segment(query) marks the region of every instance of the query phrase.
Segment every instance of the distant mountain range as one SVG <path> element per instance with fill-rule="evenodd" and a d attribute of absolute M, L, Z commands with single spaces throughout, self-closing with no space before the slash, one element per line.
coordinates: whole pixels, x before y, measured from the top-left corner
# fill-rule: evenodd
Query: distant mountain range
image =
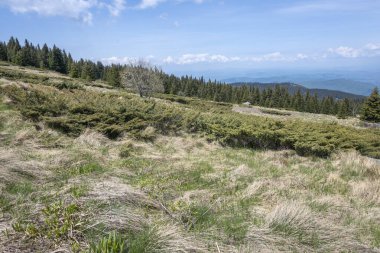
<path fill-rule="evenodd" d="M 375 86 L 372 84 L 364 82 L 351 80 L 347 79 L 333 79 L 331 80 L 316 80 L 304 81 L 302 84 L 307 87 L 310 88 L 330 89 L 334 90 L 338 90 L 351 93 L 362 95 L 369 95 Z"/>
<path fill-rule="evenodd" d="M 296 83 L 305 88 L 316 90 L 323 90 L 340 91 L 344 93 L 351 94 L 355 94 L 364 96 L 368 96 L 371 92 L 371 90 L 376 86 L 372 83 L 341 78 L 327 79 L 320 78 L 322 79 L 304 78 L 298 77 L 289 78 L 289 76 L 276 76 L 274 77 L 268 77 L 256 78 L 244 77 L 223 79 L 222 81 L 230 84 L 235 83 L 275 83 L 279 82 L 282 83 L 287 82 Z"/>
<path fill-rule="evenodd" d="M 363 99 L 366 97 L 364 96 L 355 94 L 336 90 L 323 89 L 315 88 L 316 89 L 312 88 L 311 89 L 304 86 L 292 83 L 270 83 L 250 82 L 237 82 L 233 83 L 230 83 L 231 85 L 238 86 L 246 85 L 258 87 L 261 90 L 268 88 L 274 88 L 275 86 L 279 86 L 287 88 L 288 92 L 292 94 L 296 93 L 299 89 L 304 95 L 307 91 L 309 91 L 311 95 L 317 94 L 319 98 L 328 97 L 328 96 L 339 99 L 349 98 L 350 99 Z"/>

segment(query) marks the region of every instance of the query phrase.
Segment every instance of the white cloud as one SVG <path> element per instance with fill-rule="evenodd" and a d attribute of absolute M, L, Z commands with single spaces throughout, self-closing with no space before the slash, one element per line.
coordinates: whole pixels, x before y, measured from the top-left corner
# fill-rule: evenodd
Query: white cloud
<path fill-rule="evenodd" d="M 328 52 L 334 55 L 337 55 L 341 57 L 348 58 L 370 57 L 380 56 L 380 44 L 370 43 L 360 48 L 346 47 L 348 46 L 341 46 L 336 48 L 332 48 L 328 49 Z"/>
<path fill-rule="evenodd" d="M 297 59 L 302 59 L 300 60 L 304 59 L 308 59 L 309 57 L 310 56 L 300 53 L 299 52 L 296 56 Z"/>
<path fill-rule="evenodd" d="M 101 62 L 107 65 L 114 64 L 129 64 L 134 62 L 138 59 L 130 57 L 119 57 L 113 56 L 108 58 L 103 58 L 102 57 Z"/>
<path fill-rule="evenodd" d="M 366 45 L 365 48 L 369 50 L 375 51 L 380 50 L 380 44 L 379 44 L 370 43 Z"/>
<path fill-rule="evenodd" d="M 303 60 L 309 58 L 303 54 L 298 54 L 295 56 L 286 56 L 278 52 L 274 52 L 276 53 L 272 53 L 259 56 L 243 57 L 235 56 L 231 56 L 231 57 L 219 54 L 210 54 L 206 53 L 198 54 L 185 54 L 181 56 L 176 58 L 169 56 L 163 59 L 163 62 L 169 64 L 175 64 L 182 65 L 186 64 L 207 63 L 217 63 L 240 62 L 269 62 L 288 61 L 288 62 L 292 61 Z"/>
<path fill-rule="evenodd" d="M 0 4 L 7 6 L 15 13 L 36 13 L 40 15 L 47 16 L 62 16 L 76 19 L 80 20 L 85 23 L 91 24 L 93 16 L 92 11 L 95 9 L 107 8 L 112 16 L 118 16 L 125 7 L 125 0 L 114 0 L 110 3 L 104 1 L 98 0 L 57 0 L 53 1 L 49 0 L 0 0 Z"/>
<path fill-rule="evenodd" d="M 170 56 L 169 56 L 163 59 L 164 64 L 165 63 L 170 64 L 175 62 L 174 58 Z"/>
<path fill-rule="evenodd" d="M 172 62 L 174 62 L 177 64 L 191 64 L 196 63 L 207 62 L 211 63 L 212 62 L 216 62 L 223 63 L 232 61 L 237 58 L 235 58 L 233 59 L 229 57 L 223 55 L 217 54 L 212 55 L 205 53 L 201 54 L 185 54 L 181 56 L 177 59 L 176 60 L 172 59 Z"/>
<path fill-rule="evenodd" d="M 109 11 L 112 16 L 119 16 L 122 10 L 123 11 L 125 8 L 125 0 L 114 0 L 113 3 L 114 4 L 108 4 L 106 5 Z"/>
<path fill-rule="evenodd" d="M 359 49 L 357 49 L 349 47 L 343 46 L 341 46 L 337 48 L 330 48 L 328 51 L 331 53 L 336 54 L 343 57 L 348 58 L 355 58 L 359 57 L 361 53 Z"/>
<path fill-rule="evenodd" d="M 153 8 L 157 6 L 162 3 L 169 1 L 180 3 L 185 2 L 193 2 L 197 4 L 201 4 L 205 2 L 205 0 L 141 0 L 140 4 L 138 4 L 137 8 L 142 9 Z"/>
<path fill-rule="evenodd" d="M 380 8 L 380 2 L 372 0 L 333 0 L 335 1 L 327 0 L 316 0 L 314 1 L 300 1 L 299 3 L 279 9 L 278 12 L 285 13 L 305 13 L 314 12 L 335 11 L 353 11 L 374 10 Z"/>
<path fill-rule="evenodd" d="M 138 7 L 141 9 L 151 8 L 157 6 L 159 3 L 167 1 L 165 0 L 142 0 Z"/>
<path fill-rule="evenodd" d="M 145 57 L 128 57 L 130 56 L 120 57 L 114 56 L 107 58 L 102 58 L 100 61 L 104 64 L 108 65 L 113 64 L 123 64 L 121 65 L 128 64 L 132 64 L 136 63 L 140 60 L 142 60 L 146 62 L 150 62 L 154 60 L 155 58 L 155 56 L 151 55 L 149 55 Z"/>
<path fill-rule="evenodd" d="M 106 9 L 113 17 L 119 16 L 122 11 L 127 7 L 127 0 L 0 0 L 0 4 L 8 7 L 12 11 L 16 13 L 36 13 L 43 16 L 61 16 L 76 19 L 88 24 L 91 24 L 93 19 L 93 12 L 97 9 Z M 154 8 L 161 3 L 168 1 L 182 2 L 189 1 L 199 4 L 203 3 L 206 0 L 141 0 L 139 4 L 134 8 L 141 9 Z M 167 19 L 167 14 L 162 14 L 159 18 Z"/>
<path fill-rule="evenodd" d="M 371 57 L 376 57 L 380 56 L 380 43 L 369 43 L 360 48 L 356 48 L 345 46 L 341 46 L 336 48 L 332 48 L 318 53 L 308 54 L 301 53 L 291 54 L 284 54 L 280 52 L 275 52 L 261 55 L 247 56 L 229 56 L 221 54 L 200 53 L 194 54 L 189 53 L 178 56 L 177 57 L 169 56 L 160 59 L 153 56 L 148 56 L 142 59 L 146 61 L 153 61 L 157 64 L 173 64 L 180 65 L 204 63 L 221 63 L 219 64 L 235 62 L 257 63 L 274 62 L 288 62 L 290 63 L 306 61 L 318 61 L 336 57 L 348 58 Z M 102 62 L 106 64 L 118 63 L 125 64 L 136 62 L 139 58 L 125 57 L 111 57 L 102 59 Z"/>
<path fill-rule="evenodd" d="M 249 58 L 250 61 L 256 62 L 273 61 L 286 61 L 286 57 L 284 56 L 279 52 L 276 52 L 272 53 L 260 56 L 254 56 Z"/>

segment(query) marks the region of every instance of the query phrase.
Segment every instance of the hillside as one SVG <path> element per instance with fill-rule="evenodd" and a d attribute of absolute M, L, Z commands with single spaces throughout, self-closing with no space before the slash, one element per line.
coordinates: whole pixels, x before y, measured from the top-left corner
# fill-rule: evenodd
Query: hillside
<path fill-rule="evenodd" d="M 376 158 L 380 158 L 380 129 L 362 129 L 349 120 L 332 122 L 330 116 L 318 115 L 322 120 L 317 122 L 308 119 L 272 117 L 234 112 L 237 105 L 158 93 L 152 99 L 142 98 L 123 89 L 113 87 L 101 81 L 87 81 L 44 70 L 0 64 L 0 252 L 105 252 L 105 248 L 112 248 L 117 252 L 324 252 L 380 252 L 380 166 Z"/>
<path fill-rule="evenodd" d="M 317 89 L 311 90 L 311 97 L 306 88 L 284 82 L 281 87 L 274 84 L 258 84 L 260 88 L 250 85 L 228 84 L 216 81 L 207 80 L 203 77 L 194 77 L 190 75 L 177 76 L 167 73 L 143 60 L 128 64 L 105 64 L 86 59 L 74 59 L 70 53 L 54 45 L 49 48 L 46 43 L 42 46 L 33 44 L 26 40 L 22 46 L 18 39 L 11 36 L 8 42 L 0 42 L 0 65 L 14 65 L 54 71 L 67 75 L 74 79 L 80 79 L 90 81 L 98 80 L 116 88 L 123 86 L 122 80 L 127 75 L 143 70 L 152 78 L 158 79 L 151 84 L 158 84 L 156 92 L 171 95 L 175 95 L 229 103 L 240 103 L 248 101 L 253 105 L 304 112 L 334 115 L 344 118 L 351 116 L 356 117 L 363 105 L 364 97 L 335 91 Z M 3 71 L 2 75 L 14 79 L 19 77 L 10 71 Z"/>
<path fill-rule="evenodd" d="M 364 95 L 368 95 L 374 87 L 376 85 L 365 82 L 356 81 L 348 79 L 340 78 L 336 78 L 338 79 L 320 80 L 315 80 L 305 81 L 303 82 L 305 86 L 312 88 L 331 89 L 336 89 L 342 91 L 350 92 L 355 94 Z"/>
<path fill-rule="evenodd" d="M 352 72 L 347 70 L 343 71 L 335 70 L 336 71 L 331 70 L 326 73 L 324 72 L 313 71 L 305 73 L 284 73 L 281 75 L 273 76 L 269 73 L 255 72 L 250 73 L 250 76 L 257 76 L 256 78 L 246 77 L 228 78 L 222 79 L 223 82 L 230 83 L 293 83 L 301 85 L 309 89 L 321 89 L 334 90 L 357 95 L 368 96 L 379 81 L 379 75 L 375 72 Z"/>
<path fill-rule="evenodd" d="M 231 83 L 231 85 L 238 86 L 246 85 L 250 86 L 259 87 L 261 90 L 270 88 L 272 89 L 278 86 L 286 88 L 289 92 L 290 94 L 294 94 L 299 90 L 300 90 L 302 94 L 306 94 L 308 90 L 309 91 L 311 95 L 317 94 L 319 98 L 332 97 L 338 99 L 344 99 L 344 98 L 361 100 L 365 98 L 365 96 L 355 94 L 341 91 L 337 90 L 326 89 L 316 88 L 307 88 L 304 86 L 298 84 L 288 83 L 265 83 L 251 82 L 243 83 L 237 82 L 239 83 Z"/>

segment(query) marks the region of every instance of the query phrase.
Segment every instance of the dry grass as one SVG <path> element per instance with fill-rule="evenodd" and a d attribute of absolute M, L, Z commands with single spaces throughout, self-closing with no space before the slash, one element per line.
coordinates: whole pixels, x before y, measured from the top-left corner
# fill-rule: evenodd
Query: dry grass
<path fill-rule="evenodd" d="M 149 228 L 147 232 L 150 240 L 145 250 L 147 252 L 153 252 L 162 253 L 171 252 L 175 253 L 198 252 L 208 252 L 207 248 L 202 244 L 201 240 L 196 238 L 189 235 L 184 235 L 184 233 L 179 230 L 177 226 L 170 224 L 166 224 L 164 225 L 157 225 Z"/>
<path fill-rule="evenodd" d="M 233 111 L 245 114 L 261 116 L 285 120 L 292 120 L 311 121 L 315 122 L 315 121 L 327 123 L 337 123 L 344 126 L 351 126 L 357 128 L 363 128 L 360 119 L 352 117 L 345 119 L 339 119 L 335 116 L 332 115 L 318 114 L 302 112 L 283 110 L 277 109 L 275 110 L 287 114 L 291 114 L 286 116 L 270 114 L 262 112 L 261 109 L 266 110 L 267 108 L 258 106 L 244 107 L 238 105 L 234 105 Z"/>
<path fill-rule="evenodd" d="M 110 143 L 109 139 L 100 133 L 90 129 L 88 129 L 84 131 L 84 133 L 74 140 L 74 144 L 75 144 L 81 147 L 93 148 L 97 148 L 97 149 L 105 146 Z"/>
<path fill-rule="evenodd" d="M 258 228 L 254 226 L 250 229 L 248 236 L 248 241 L 257 247 L 258 251 L 266 250 L 275 251 L 319 252 L 327 252 L 336 251 L 340 252 L 353 251 L 370 251 L 370 249 L 357 243 L 354 236 L 351 228 L 347 227 L 342 227 L 332 224 L 313 213 L 306 205 L 294 201 L 277 205 L 265 218 L 265 223 L 262 227 Z"/>
<path fill-rule="evenodd" d="M 352 195 L 359 200 L 366 204 L 372 204 L 379 205 L 380 203 L 380 180 L 375 180 L 377 181 L 363 181 L 355 183 L 353 182 L 351 186 L 352 188 Z"/>
<path fill-rule="evenodd" d="M 353 152 L 340 153 L 335 156 L 334 163 L 334 167 L 338 168 L 341 173 L 350 173 L 357 177 L 367 177 L 371 178 L 376 179 L 380 178 L 380 165 L 379 160 L 362 156 L 356 152 L 352 151 Z"/>
<path fill-rule="evenodd" d="M 31 74 L 40 76 L 53 78 L 70 79 L 68 76 L 52 71 L 46 70 L 42 70 L 28 67 L 28 68 L 18 66 L 10 65 L 6 66 L 2 65 L 1 67 L 2 69 L 15 71 L 23 73 Z"/>
<path fill-rule="evenodd" d="M 135 189 L 131 186 L 122 182 L 120 178 L 112 177 L 105 177 L 100 180 L 93 181 L 91 185 L 92 190 L 88 194 L 87 198 L 91 200 L 95 200 L 106 201 L 116 203 L 116 202 L 123 203 L 129 203 L 135 206 L 151 207 L 154 208 L 159 209 L 160 207 L 159 203 L 153 201 L 141 191 L 137 189 Z"/>
<path fill-rule="evenodd" d="M 6 109 L 0 112 L 0 119 L 3 125 L 0 131 L 0 252 L 14 252 L 47 251 L 78 252 L 78 246 L 85 250 L 89 245 L 113 231 L 131 238 L 128 242 L 143 248 L 147 252 L 380 252 L 380 242 L 380 165 L 376 160 L 361 156 L 356 152 L 340 153 L 326 159 L 297 156 L 294 151 L 260 151 L 224 147 L 193 135 L 169 136 L 158 136 L 148 141 L 135 140 L 125 136 L 115 141 L 111 141 L 98 132 L 87 130 L 77 138 L 68 137 L 49 129 L 42 124 L 24 121 L 17 111 Z M 44 208 L 61 200 L 65 203 L 77 203 L 80 207 L 79 215 L 86 221 L 78 230 L 80 235 L 73 240 L 65 237 L 57 242 L 41 235 L 32 239 L 26 232 L 17 232 L 11 224 L 40 224 Z M 124 156 L 119 155 L 124 148 L 128 151 Z M 94 89 L 100 92 L 109 92 L 102 88 Z M 152 136 L 152 129 L 148 129 L 146 135 Z"/>

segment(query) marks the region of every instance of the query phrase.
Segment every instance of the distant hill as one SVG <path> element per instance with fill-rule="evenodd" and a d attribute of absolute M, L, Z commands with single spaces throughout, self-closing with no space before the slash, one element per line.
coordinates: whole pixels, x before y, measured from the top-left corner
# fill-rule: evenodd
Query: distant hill
<path fill-rule="evenodd" d="M 376 85 L 373 83 L 343 78 L 334 78 L 330 76 L 318 76 L 314 77 L 298 76 L 290 76 L 284 75 L 282 76 L 278 76 L 257 78 L 243 77 L 223 79 L 222 81 L 230 84 L 235 83 L 297 83 L 302 85 L 303 87 L 311 89 L 318 89 L 338 91 L 365 96 L 368 96 Z"/>
<path fill-rule="evenodd" d="M 326 89 L 337 90 L 356 94 L 363 95 L 369 95 L 374 87 L 376 86 L 374 85 L 369 83 L 358 81 L 347 79 L 332 79 L 330 80 L 317 80 L 303 81 L 302 84 L 307 87 L 310 88 Z"/>
<path fill-rule="evenodd" d="M 268 88 L 273 88 L 278 85 L 282 87 L 284 87 L 288 89 L 289 93 L 293 94 L 299 90 L 304 94 L 308 91 L 313 95 L 316 93 L 320 98 L 331 96 L 332 97 L 339 99 L 349 98 L 350 99 L 363 99 L 366 97 L 364 96 L 350 93 L 336 90 L 322 89 L 315 89 L 317 88 L 310 89 L 298 84 L 290 83 L 270 83 L 248 82 L 234 82 L 236 83 L 231 83 L 231 85 L 238 86 L 246 85 L 255 86 L 262 90 Z"/>

